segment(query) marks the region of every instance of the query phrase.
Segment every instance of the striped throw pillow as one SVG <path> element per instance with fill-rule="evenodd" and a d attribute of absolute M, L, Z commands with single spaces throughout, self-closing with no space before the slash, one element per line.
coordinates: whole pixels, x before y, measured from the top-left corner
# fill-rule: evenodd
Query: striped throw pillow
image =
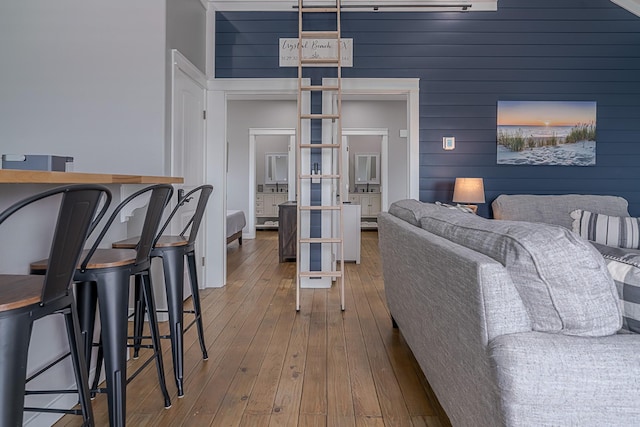
<path fill-rule="evenodd" d="M 608 246 L 613 247 L 632 249 L 636 249 L 640 248 L 640 218 L 610 216 L 582 210 L 573 210 L 570 215 L 573 219 L 572 227 L 574 232 L 578 233 L 582 237 L 588 240 Z"/>

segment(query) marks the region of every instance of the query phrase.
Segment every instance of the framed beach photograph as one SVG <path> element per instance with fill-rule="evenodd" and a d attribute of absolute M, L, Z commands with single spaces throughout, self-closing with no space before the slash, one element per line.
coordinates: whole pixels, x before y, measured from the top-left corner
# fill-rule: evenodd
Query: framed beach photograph
<path fill-rule="evenodd" d="M 511 165 L 549 165 L 572 166 L 593 166 L 596 162 L 596 101 L 498 101 L 497 112 L 497 163 Z"/>

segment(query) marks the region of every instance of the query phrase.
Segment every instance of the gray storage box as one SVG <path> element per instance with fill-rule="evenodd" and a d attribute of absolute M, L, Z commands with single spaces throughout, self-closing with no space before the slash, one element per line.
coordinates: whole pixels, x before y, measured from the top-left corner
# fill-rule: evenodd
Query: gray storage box
<path fill-rule="evenodd" d="M 64 172 L 73 170 L 73 157 L 49 155 L 28 155 L 2 154 L 2 169 L 8 169 L 31 170 L 54 171 L 60 171 Z"/>

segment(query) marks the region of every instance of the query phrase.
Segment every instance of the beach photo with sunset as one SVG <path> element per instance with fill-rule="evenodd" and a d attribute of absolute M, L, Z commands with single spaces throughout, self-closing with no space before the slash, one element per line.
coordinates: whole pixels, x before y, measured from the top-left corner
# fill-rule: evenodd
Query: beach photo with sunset
<path fill-rule="evenodd" d="M 596 102 L 590 101 L 498 101 L 497 114 L 497 163 L 512 165 L 542 165 L 587 166 L 595 165 L 596 159 Z"/>

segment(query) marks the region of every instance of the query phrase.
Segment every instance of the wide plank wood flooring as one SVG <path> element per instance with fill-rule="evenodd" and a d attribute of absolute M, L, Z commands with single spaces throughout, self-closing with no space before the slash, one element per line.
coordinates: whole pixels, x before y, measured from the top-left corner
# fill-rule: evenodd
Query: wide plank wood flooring
<path fill-rule="evenodd" d="M 398 331 L 393 329 L 385 303 L 376 231 L 362 233 L 362 264 L 346 263 L 346 310 L 341 312 L 338 289 L 302 289 L 300 313 L 295 311 L 295 262 L 278 263 L 277 231 L 258 231 L 256 240 L 245 240 L 240 247 L 236 241 L 228 246 L 228 284 L 224 288 L 201 290 L 208 360 L 203 362 L 194 327 L 185 334 L 185 397 L 178 400 L 175 389 L 168 340 L 162 340 L 167 383 L 172 399 L 172 408 L 164 409 L 153 364 L 127 386 L 127 424 L 133 426 L 341 426 L 350 427 L 389 426 L 438 427 L 443 426 L 429 402 L 416 362 Z M 98 426 L 108 426 L 106 395 L 100 395 L 92 402 Z M 81 417 L 65 416 L 55 426 L 81 426 Z M 132 369 L 142 358 L 129 362 Z"/>

